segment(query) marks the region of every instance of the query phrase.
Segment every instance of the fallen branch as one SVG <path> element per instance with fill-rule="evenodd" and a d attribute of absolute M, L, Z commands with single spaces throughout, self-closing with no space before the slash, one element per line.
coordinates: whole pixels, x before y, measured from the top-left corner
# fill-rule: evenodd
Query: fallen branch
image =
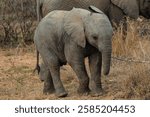
<path fill-rule="evenodd" d="M 129 62 L 140 63 L 146 63 L 150 64 L 150 61 L 145 61 L 139 60 L 135 60 L 131 58 L 126 58 L 116 57 L 112 56 L 112 60 L 113 59 L 121 61 Z"/>

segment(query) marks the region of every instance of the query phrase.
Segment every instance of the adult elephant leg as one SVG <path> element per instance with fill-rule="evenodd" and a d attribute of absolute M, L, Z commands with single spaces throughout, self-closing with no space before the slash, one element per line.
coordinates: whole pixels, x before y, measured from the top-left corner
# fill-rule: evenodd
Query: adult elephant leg
<path fill-rule="evenodd" d="M 46 65 L 43 63 L 40 65 L 40 73 L 39 74 L 41 81 L 44 81 L 44 85 L 43 92 L 45 94 L 50 94 L 55 92 L 54 86 L 50 72 Z"/>
<path fill-rule="evenodd" d="M 41 54 L 41 56 L 45 64 L 48 65 L 49 70 L 51 75 L 55 90 L 56 96 L 60 97 L 64 97 L 67 96 L 67 92 L 66 92 L 64 87 L 61 81 L 60 76 L 60 68 L 59 63 L 57 57 L 53 54 L 48 51 L 50 50 L 43 50 Z M 48 80 L 47 78 L 48 82 L 50 81 L 49 77 Z"/>
<path fill-rule="evenodd" d="M 115 29 L 117 30 L 121 27 L 118 28 L 119 25 L 122 25 L 122 39 L 125 40 L 127 35 L 127 24 L 124 12 L 118 7 L 115 6 L 117 5 L 111 4 L 110 9 L 109 15 L 109 19 L 111 19 L 112 24 Z"/>
<path fill-rule="evenodd" d="M 95 53 L 90 56 L 89 57 L 89 64 L 91 75 L 91 82 L 90 80 L 91 89 L 92 93 L 96 96 L 102 95 L 102 90 L 101 79 L 101 75 L 102 61 L 102 54 L 100 52 L 96 52 L 98 53 Z"/>

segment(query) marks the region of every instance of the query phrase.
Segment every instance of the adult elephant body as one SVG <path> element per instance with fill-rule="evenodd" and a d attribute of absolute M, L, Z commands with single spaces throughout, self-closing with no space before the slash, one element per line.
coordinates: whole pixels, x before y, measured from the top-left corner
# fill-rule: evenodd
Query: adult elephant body
<path fill-rule="evenodd" d="M 89 9 L 87 8 L 91 5 L 93 5 L 98 8 L 102 9 L 102 10 L 105 14 L 107 11 L 106 9 L 108 8 L 105 8 L 109 6 L 101 5 L 102 4 L 110 4 L 110 0 L 102 0 L 104 1 L 100 0 L 37 0 L 37 14 L 39 19 L 40 19 L 46 15 L 48 13 L 54 10 L 70 10 L 74 7 L 79 8 Z"/>
<path fill-rule="evenodd" d="M 50 12 L 54 10 L 70 10 L 74 7 L 79 8 L 89 9 L 87 8 L 91 5 L 95 6 L 100 9 L 108 16 L 110 20 L 116 22 L 114 23 L 119 23 L 123 18 L 126 15 L 132 18 L 137 19 L 140 14 L 146 18 L 150 18 L 150 0 L 37 0 L 37 10 L 38 20 L 40 21 L 41 18 L 45 16 L 48 12 Z"/>

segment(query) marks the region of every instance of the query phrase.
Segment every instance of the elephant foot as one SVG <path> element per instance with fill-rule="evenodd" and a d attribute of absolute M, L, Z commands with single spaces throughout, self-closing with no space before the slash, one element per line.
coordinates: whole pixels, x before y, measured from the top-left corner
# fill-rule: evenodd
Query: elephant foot
<path fill-rule="evenodd" d="M 79 95 L 83 95 L 87 96 L 88 95 L 90 91 L 89 87 L 84 88 L 86 87 L 82 88 L 84 87 L 79 87 L 77 91 Z"/>
<path fill-rule="evenodd" d="M 101 83 L 98 83 L 92 82 L 91 87 L 91 95 L 94 96 L 100 96 L 104 94 L 102 93 L 104 93 L 102 88 Z"/>
<path fill-rule="evenodd" d="M 59 97 L 65 97 L 69 94 L 64 90 L 56 90 L 56 96 Z"/>
<path fill-rule="evenodd" d="M 102 89 L 99 89 L 95 90 L 93 91 L 92 89 L 91 94 L 94 98 L 95 97 L 102 96 L 104 93 Z"/>
<path fill-rule="evenodd" d="M 63 92 L 58 94 L 57 92 L 56 95 L 57 97 L 62 98 L 60 97 L 65 97 L 69 94 L 67 92 Z"/>
<path fill-rule="evenodd" d="M 55 91 L 53 84 L 52 84 L 45 82 L 44 83 L 43 94 L 47 94 L 46 95 L 54 93 Z"/>
<path fill-rule="evenodd" d="M 55 90 L 54 88 L 45 88 L 44 86 L 43 93 L 43 94 L 48 95 L 48 94 L 52 94 L 56 91 Z"/>
<path fill-rule="evenodd" d="M 68 94 L 65 89 L 64 87 L 59 88 L 61 87 L 57 88 L 55 93 L 57 97 L 61 97 L 59 98 L 63 97 L 66 97 Z"/>

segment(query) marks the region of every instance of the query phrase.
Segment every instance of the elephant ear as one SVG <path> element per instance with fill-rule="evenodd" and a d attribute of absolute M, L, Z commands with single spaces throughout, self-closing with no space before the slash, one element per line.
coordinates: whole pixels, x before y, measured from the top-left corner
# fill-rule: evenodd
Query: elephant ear
<path fill-rule="evenodd" d="M 84 48 L 86 44 L 85 34 L 84 31 L 84 27 L 81 15 L 79 15 L 79 12 L 78 14 L 76 8 L 74 8 L 66 14 L 64 18 L 64 29 L 69 36 L 70 36 L 72 40 L 76 42 L 77 44 L 78 45 Z"/>
<path fill-rule="evenodd" d="M 93 12 L 101 14 L 104 14 L 102 11 L 94 6 L 90 5 L 89 7 L 89 11 L 90 10 Z"/>
<path fill-rule="evenodd" d="M 115 5 L 116 5 L 122 9 L 125 14 L 132 18 L 137 19 L 139 16 L 139 7 L 137 1 L 138 0 L 111 0 L 111 2 Z"/>

